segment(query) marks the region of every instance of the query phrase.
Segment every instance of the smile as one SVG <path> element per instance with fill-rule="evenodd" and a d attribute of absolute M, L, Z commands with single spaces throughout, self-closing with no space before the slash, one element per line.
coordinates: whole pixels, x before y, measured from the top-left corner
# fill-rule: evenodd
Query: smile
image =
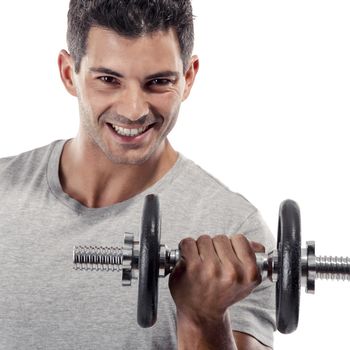
<path fill-rule="evenodd" d="M 113 129 L 120 135 L 122 136 L 126 136 L 133 137 L 138 136 L 145 132 L 148 127 L 147 126 L 139 128 L 131 128 L 133 129 L 128 128 L 124 128 L 117 125 L 114 125 L 112 124 Z"/>

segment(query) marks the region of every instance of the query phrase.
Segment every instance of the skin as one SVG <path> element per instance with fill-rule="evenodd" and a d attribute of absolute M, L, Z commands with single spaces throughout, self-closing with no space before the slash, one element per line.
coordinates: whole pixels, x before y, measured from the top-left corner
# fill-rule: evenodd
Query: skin
<path fill-rule="evenodd" d="M 67 51 L 62 50 L 57 58 L 62 81 L 68 92 L 79 101 L 80 123 L 77 136 L 66 144 L 63 150 L 59 172 L 63 190 L 84 205 L 91 208 L 106 207 L 126 200 L 140 193 L 163 177 L 176 162 L 178 155 L 169 143 L 167 136 L 176 123 L 181 104 L 189 95 L 199 67 L 199 61 L 197 55 L 191 58 L 184 72 L 177 38 L 173 30 L 158 32 L 131 39 L 123 37 L 112 31 L 94 26 L 89 32 L 86 55 L 82 59 L 80 71 L 75 73 L 73 59 Z M 227 308 L 249 294 L 260 281 L 253 252 L 263 248 L 248 242 L 244 236 L 236 235 L 230 239 L 221 235 L 213 238 L 204 235 L 197 240 L 188 239 L 181 242 L 182 259 L 169 279 L 169 286 L 177 307 L 177 320 L 179 349 L 268 349 L 250 335 L 231 331 Z M 125 129 L 151 127 L 142 137 L 130 140 L 117 136 L 111 125 L 116 125 Z M 217 290 L 223 291 L 219 300 Z"/>
<path fill-rule="evenodd" d="M 130 198 L 141 192 L 159 180 L 175 163 L 178 155 L 171 146 L 166 137 L 175 124 L 181 104 L 188 96 L 194 81 L 198 66 L 198 57 L 193 57 L 184 75 L 177 40 L 173 31 L 144 36 L 138 39 L 125 39 L 114 32 L 98 28 L 91 28 L 88 39 L 87 53 L 82 60 L 79 74 L 74 73 L 73 60 L 65 50 L 61 51 L 58 60 L 62 80 L 69 93 L 78 98 L 80 114 L 80 125 L 77 137 L 67 144 L 63 151 L 60 173 L 63 190 L 88 207 L 102 207 L 117 203 Z M 151 131 L 142 142 L 131 144 L 116 140 L 107 123 L 111 123 L 126 128 L 137 128 L 155 123 Z M 170 74 L 161 72 L 175 72 Z"/>
<path fill-rule="evenodd" d="M 256 264 L 255 252 L 264 252 L 264 247 L 256 242 L 249 242 L 244 235 L 238 234 L 230 238 L 225 235 L 218 235 L 212 238 L 206 235 L 201 236 L 196 240 L 188 238 L 180 242 L 181 259 L 170 276 L 169 281 L 170 290 L 177 307 L 178 333 L 179 349 L 269 349 L 260 343 L 250 335 L 238 332 L 231 332 L 228 308 L 232 305 L 248 296 L 261 281 L 261 277 Z"/>

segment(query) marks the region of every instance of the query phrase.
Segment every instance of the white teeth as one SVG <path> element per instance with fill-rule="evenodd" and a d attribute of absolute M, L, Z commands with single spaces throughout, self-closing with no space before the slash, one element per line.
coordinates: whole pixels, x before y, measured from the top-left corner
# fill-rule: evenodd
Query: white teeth
<path fill-rule="evenodd" d="M 112 125 L 115 130 L 119 135 L 124 136 L 130 136 L 134 137 L 139 135 L 143 133 L 147 128 L 148 127 L 144 127 L 136 129 L 129 129 L 120 127 L 116 125 Z"/>

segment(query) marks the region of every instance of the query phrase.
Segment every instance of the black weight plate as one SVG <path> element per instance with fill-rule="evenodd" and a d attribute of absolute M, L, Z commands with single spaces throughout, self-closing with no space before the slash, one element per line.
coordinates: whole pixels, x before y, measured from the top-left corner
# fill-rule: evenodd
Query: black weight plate
<path fill-rule="evenodd" d="M 299 316 L 300 294 L 301 272 L 301 236 L 300 211 L 297 203 L 291 200 L 287 200 L 281 203 L 279 214 L 278 235 L 277 247 L 279 259 L 278 276 L 278 280 L 276 284 L 276 316 L 277 328 L 281 333 L 288 334 L 292 332 L 297 328 Z"/>
<path fill-rule="evenodd" d="M 147 195 L 144 202 L 140 241 L 140 253 L 138 266 L 139 270 L 138 306 L 137 315 L 137 320 L 139 325 L 144 328 L 153 326 L 157 318 L 158 292 L 159 262 L 160 240 L 160 224 L 159 203 L 157 195 Z"/>

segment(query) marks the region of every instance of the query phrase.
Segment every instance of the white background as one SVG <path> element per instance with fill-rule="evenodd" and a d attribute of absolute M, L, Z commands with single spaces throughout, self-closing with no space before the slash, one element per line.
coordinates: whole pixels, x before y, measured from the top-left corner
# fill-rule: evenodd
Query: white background
<path fill-rule="evenodd" d="M 221 0 L 212 1 L 194 0 L 193 5 L 196 17 L 196 43 L 195 52 L 201 59 L 200 71 L 192 94 L 183 106 L 178 124 L 170 137 L 177 149 L 209 171 L 235 191 L 240 192 L 259 208 L 272 230 L 276 233 L 279 202 L 286 198 L 295 199 L 301 206 L 303 234 L 303 241 L 315 239 L 317 252 L 321 255 L 350 255 L 349 201 L 350 191 L 349 140 L 350 90 L 350 3 L 346 1 L 301 0 L 291 1 L 243 1 Z M 20 0 L 3 2 L 0 8 L 0 97 L 0 156 L 12 155 L 59 139 L 73 137 L 78 128 L 78 111 L 75 99 L 66 93 L 60 81 L 56 62 L 59 50 L 65 47 L 66 13 L 69 1 Z M 348 348 L 350 283 L 316 281 L 316 296 L 302 294 L 299 329 L 289 337 L 276 334 L 275 348 L 287 350 L 309 346 L 319 349 Z"/>

